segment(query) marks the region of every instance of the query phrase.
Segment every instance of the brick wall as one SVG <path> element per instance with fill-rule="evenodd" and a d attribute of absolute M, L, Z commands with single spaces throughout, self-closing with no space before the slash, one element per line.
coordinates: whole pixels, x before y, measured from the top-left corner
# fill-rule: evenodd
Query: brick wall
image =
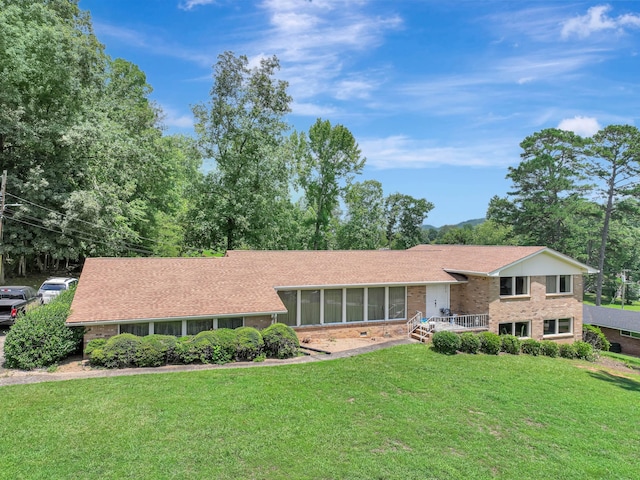
<path fill-rule="evenodd" d="M 393 321 L 379 322 L 356 323 L 352 325 L 346 324 L 305 327 L 293 327 L 301 341 L 307 337 L 319 338 L 323 339 L 352 338 L 366 337 L 367 338 L 383 338 L 386 333 L 393 335 L 401 335 L 406 334 L 406 320 L 397 320 Z"/>
<path fill-rule="evenodd" d="M 407 320 L 411 319 L 416 313 L 418 311 L 425 313 L 426 303 L 426 287 L 423 285 L 419 286 L 407 286 Z"/>
<path fill-rule="evenodd" d="M 87 327 L 86 328 L 83 340 L 83 351 L 89 341 L 99 338 L 109 338 L 118 334 L 118 325 L 109 324 L 111 325 L 98 325 Z"/>
<path fill-rule="evenodd" d="M 603 327 L 599 327 L 608 340 L 611 342 L 619 343 L 621 346 L 622 353 L 629 355 L 640 356 L 640 339 L 624 336 L 620 335 L 620 329 L 614 329 Z"/>
<path fill-rule="evenodd" d="M 581 275 L 574 275 L 573 282 L 573 294 L 546 296 L 546 276 L 530 276 L 530 295 L 519 297 L 499 298 L 499 278 L 486 278 L 490 282 L 489 295 L 490 330 L 498 334 L 498 323 L 509 322 L 531 320 L 531 337 L 540 341 L 543 337 L 543 320 L 547 319 L 568 318 L 573 318 L 573 334 L 561 336 L 547 337 L 552 340 L 571 342 L 581 339 L 582 325 L 582 294 L 583 284 Z"/>

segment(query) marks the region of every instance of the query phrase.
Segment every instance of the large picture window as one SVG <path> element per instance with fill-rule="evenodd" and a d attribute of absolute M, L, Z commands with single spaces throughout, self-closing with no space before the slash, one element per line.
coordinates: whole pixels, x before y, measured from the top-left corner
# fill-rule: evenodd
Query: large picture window
<path fill-rule="evenodd" d="M 213 330 L 213 319 L 205 319 L 203 320 L 187 320 L 187 335 L 195 335 L 203 331 Z"/>
<path fill-rule="evenodd" d="M 320 324 L 320 290 L 301 290 L 301 325 L 311 325 Z"/>
<path fill-rule="evenodd" d="M 296 326 L 297 310 L 297 290 L 289 290 L 287 291 L 279 291 L 277 292 L 286 309 L 287 309 L 287 313 L 277 315 L 277 319 L 279 323 L 283 323 L 289 326 Z"/>
<path fill-rule="evenodd" d="M 182 336 L 182 321 L 172 321 L 168 322 L 154 322 L 154 333 L 162 335 L 170 335 L 178 337 Z"/>
<path fill-rule="evenodd" d="M 546 276 L 546 294 L 567 294 L 572 292 L 572 275 L 554 275 L 552 276 Z"/>
<path fill-rule="evenodd" d="M 525 276 L 515 276 L 511 277 L 500 277 L 500 295 L 504 296 L 529 295 L 529 277 Z"/>
<path fill-rule="evenodd" d="M 243 317 L 231 317 L 227 318 L 217 318 L 217 328 L 219 329 L 223 328 L 234 329 L 239 328 L 243 326 Z"/>
<path fill-rule="evenodd" d="M 385 287 L 377 287 L 375 288 L 368 288 L 368 314 L 367 319 L 371 321 L 376 320 L 384 320 L 385 316 Z"/>
<path fill-rule="evenodd" d="M 347 316 L 346 321 L 349 322 L 364 321 L 364 288 L 353 288 L 351 289 L 347 289 Z"/>
<path fill-rule="evenodd" d="M 401 319 L 405 318 L 406 300 L 406 287 L 389 287 L 389 296 L 388 319 Z"/>
<path fill-rule="evenodd" d="M 343 294 L 342 289 L 328 289 L 324 291 L 324 323 L 338 323 L 342 321 L 342 296 Z"/>
<path fill-rule="evenodd" d="M 145 336 L 149 335 L 149 323 L 132 323 L 128 324 L 120 324 L 120 330 L 119 328 L 120 333 L 129 333 L 138 336 Z"/>

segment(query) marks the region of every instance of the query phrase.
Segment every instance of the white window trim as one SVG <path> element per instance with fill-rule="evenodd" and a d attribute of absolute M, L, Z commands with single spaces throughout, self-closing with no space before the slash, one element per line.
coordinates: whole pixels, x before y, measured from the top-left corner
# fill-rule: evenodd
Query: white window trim
<path fill-rule="evenodd" d="M 515 335 L 517 337 L 521 339 L 526 339 L 531 338 L 531 334 L 532 324 L 531 320 L 517 320 L 519 321 L 502 322 L 498 322 L 498 333 L 500 336 L 500 325 L 507 324 L 511 324 L 511 335 Z M 528 333 L 530 333 L 526 336 L 521 337 L 515 334 L 515 324 L 518 323 L 527 323 L 528 325 Z"/>
<path fill-rule="evenodd" d="M 620 330 L 620 335 L 624 337 L 638 339 L 640 339 L 640 333 L 627 330 Z M 635 335 L 635 336 L 633 335 L 634 333 Z"/>
<path fill-rule="evenodd" d="M 530 298 L 531 294 L 530 293 L 530 276 L 522 275 L 516 275 L 512 276 L 501 276 L 499 282 L 504 278 L 511 278 L 511 291 L 514 292 L 516 291 L 516 277 L 522 277 L 526 278 L 527 293 L 523 294 L 519 294 L 513 293 L 509 295 L 500 295 L 500 298 L 504 299 L 513 298 L 519 298 L 521 299 L 526 298 Z"/>
<path fill-rule="evenodd" d="M 543 319 L 543 338 L 553 338 L 572 337 L 574 334 L 574 325 L 575 321 L 573 317 L 563 317 L 559 318 Z M 544 321 L 548 320 L 555 320 L 555 329 L 556 333 L 548 334 L 544 334 Z M 558 333 L 559 325 L 559 320 L 566 320 L 570 320 L 570 332 Z"/>
<path fill-rule="evenodd" d="M 573 275 L 546 275 L 545 278 L 545 293 L 546 291 L 546 277 L 556 276 L 556 293 L 546 293 L 546 296 L 566 296 L 573 295 Z M 560 276 L 568 276 L 569 278 L 570 286 L 569 291 L 565 292 L 560 292 Z"/>

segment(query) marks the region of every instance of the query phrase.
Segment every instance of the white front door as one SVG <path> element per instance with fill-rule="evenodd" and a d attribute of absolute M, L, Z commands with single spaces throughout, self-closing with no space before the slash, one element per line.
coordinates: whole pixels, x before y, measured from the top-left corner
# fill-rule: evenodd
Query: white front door
<path fill-rule="evenodd" d="M 426 286 L 426 317 L 429 318 L 433 316 L 440 316 L 441 314 L 440 309 L 445 308 L 449 308 L 449 284 L 430 284 Z"/>

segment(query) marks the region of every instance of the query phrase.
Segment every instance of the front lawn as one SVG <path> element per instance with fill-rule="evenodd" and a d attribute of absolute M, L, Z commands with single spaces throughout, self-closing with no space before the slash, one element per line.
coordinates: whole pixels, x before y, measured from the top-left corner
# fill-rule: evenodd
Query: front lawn
<path fill-rule="evenodd" d="M 0 478 L 101 478 L 337 479 L 520 478 L 637 478 L 638 426 L 640 419 L 640 376 L 621 377 L 599 370 L 598 365 L 545 357 L 468 355 L 443 356 L 418 343 L 345 359 L 276 367 L 220 369 L 196 372 L 93 379 L 0 388 L 1 409 L 0 432 Z"/>

